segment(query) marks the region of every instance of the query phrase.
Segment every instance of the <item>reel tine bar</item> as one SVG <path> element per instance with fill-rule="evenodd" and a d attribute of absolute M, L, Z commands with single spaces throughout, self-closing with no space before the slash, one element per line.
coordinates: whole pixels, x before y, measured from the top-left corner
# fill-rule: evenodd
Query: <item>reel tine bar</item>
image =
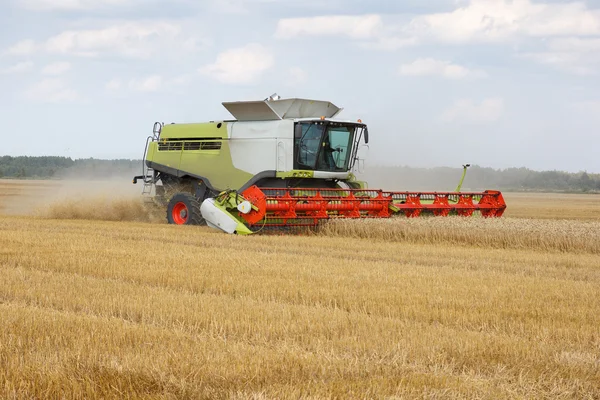
<path fill-rule="evenodd" d="M 315 226 L 322 220 L 334 218 L 387 218 L 399 212 L 410 218 L 419 217 L 424 212 L 439 216 L 447 216 L 453 213 L 463 216 L 471 216 L 475 211 L 479 211 L 483 217 L 501 217 L 506 207 L 502 194 L 498 191 L 470 192 L 387 192 L 380 190 L 365 189 L 271 188 L 260 188 L 253 186 L 242 193 L 244 197 L 253 199 L 264 198 L 257 210 L 253 210 L 248 214 L 239 214 L 249 225 L 282 226 Z"/>

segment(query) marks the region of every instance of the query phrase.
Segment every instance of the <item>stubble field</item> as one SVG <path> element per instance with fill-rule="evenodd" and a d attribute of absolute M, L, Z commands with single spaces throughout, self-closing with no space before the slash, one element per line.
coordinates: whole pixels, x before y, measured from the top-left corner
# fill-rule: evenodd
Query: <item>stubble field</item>
<path fill-rule="evenodd" d="M 114 195 L 99 195 L 116 184 L 96 185 L 96 190 L 66 189 L 63 183 L 0 181 L 0 398 L 345 398 L 600 398 L 600 195 L 507 194 L 508 217 L 498 220 L 450 218 L 443 219 L 344 221 L 328 224 L 319 234 L 307 236 L 230 236 L 202 227 L 175 227 L 164 224 L 162 216 L 141 207 L 135 191 L 111 189 Z"/>

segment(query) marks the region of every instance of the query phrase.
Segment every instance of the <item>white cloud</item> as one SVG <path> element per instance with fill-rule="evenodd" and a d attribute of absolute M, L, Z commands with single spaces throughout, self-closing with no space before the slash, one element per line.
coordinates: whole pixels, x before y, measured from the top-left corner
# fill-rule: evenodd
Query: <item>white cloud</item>
<path fill-rule="evenodd" d="M 488 98 L 478 104 L 468 99 L 459 100 L 443 112 L 441 117 L 443 121 L 448 122 L 471 123 L 482 123 L 493 122 L 499 119 L 504 114 L 504 101 L 500 98 Z"/>
<path fill-rule="evenodd" d="M 137 57 L 149 57 L 163 47 L 177 46 L 182 30 L 178 24 L 163 22 L 150 23 L 142 22 L 127 22 L 100 29 L 78 30 L 65 31 L 47 40 L 45 46 L 46 51 L 53 53 L 92 56 L 115 53 L 126 56 Z"/>
<path fill-rule="evenodd" d="M 545 50 L 537 52 L 521 54 L 521 56 L 530 59 L 539 63 L 549 65 L 566 72 L 578 75 L 596 75 L 600 69 L 600 38 L 584 38 L 570 37 L 568 38 L 553 39 L 548 42 Z"/>
<path fill-rule="evenodd" d="M 370 41 L 361 42 L 360 45 L 362 48 L 369 49 L 387 51 L 394 51 L 403 48 L 417 45 L 419 40 L 415 37 L 408 37 L 381 35 L 374 40 Z"/>
<path fill-rule="evenodd" d="M 42 74 L 47 75 L 59 75 L 63 74 L 67 72 L 71 69 L 71 64 L 68 62 L 55 62 L 57 63 L 53 63 L 46 66 L 42 69 Z"/>
<path fill-rule="evenodd" d="M 53 103 L 66 102 L 77 100 L 79 96 L 76 91 L 68 86 L 63 80 L 55 78 L 45 79 L 33 85 L 26 90 L 24 95 L 29 101 Z"/>
<path fill-rule="evenodd" d="M 123 79 L 115 78 L 105 83 L 104 86 L 105 90 L 113 93 L 122 92 L 160 92 L 169 91 L 173 92 L 192 81 L 192 75 L 187 74 L 181 75 L 171 78 L 166 78 L 157 74 L 144 77 L 138 78 L 134 78 L 124 82 Z"/>
<path fill-rule="evenodd" d="M 126 21 L 101 28 L 93 29 L 68 30 L 49 38 L 45 41 L 37 43 L 32 40 L 24 40 L 17 43 L 8 49 L 6 53 L 16 55 L 29 55 L 39 50 L 53 54 L 65 54 L 92 57 L 106 55 L 116 55 L 140 58 L 149 58 L 158 53 L 162 54 L 173 51 L 178 51 L 189 53 L 206 44 L 206 40 L 199 40 L 186 34 L 179 23 L 163 21 Z"/>
<path fill-rule="evenodd" d="M 97 9 L 105 7 L 110 7 L 127 5 L 132 3 L 132 0 L 19 0 L 18 4 L 24 8 L 31 10 L 38 11 L 65 10 L 86 10 Z"/>
<path fill-rule="evenodd" d="M 570 73 L 581 75 L 592 75 L 600 72 L 600 9 L 589 8 L 586 3 L 578 1 L 564 2 L 535 2 L 531 0 L 456 0 L 454 11 L 420 15 L 406 21 L 404 16 L 383 16 L 374 14 L 355 16 L 321 16 L 306 18 L 293 18 L 281 19 L 278 23 L 275 37 L 286 39 L 304 36 L 333 36 L 353 39 L 361 48 L 388 51 L 393 51 L 410 46 L 435 43 L 458 45 L 486 43 L 508 43 L 529 45 L 535 43 L 538 50 L 517 54 L 521 57 Z M 420 59 L 411 64 L 400 66 L 400 75 L 436 75 L 451 79 L 482 77 L 486 75 L 483 71 L 471 70 L 463 66 L 431 59 Z"/>
<path fill-rule="evenodd" d="M 555 39 L 549 42 L 548 47 L 551 51 L 564 52 L 600 52 L 600 38 L 589 38 L 569 37 L 565 38 Z"/>
<path fill-rule="evenodd" d="M 188 84 L 192 81 L 193 77 L 189 74 L 182 74 L 171 79 L 166 83 L 169 85 L 175 85 L 180 86 Z"/>
<path fill-rule="evenodd" d="M 580 2 L 536 4 L 526 1 L 528 5 L 534 7 L 533 12 L 521 21 L 522 31 L 531 36 L 541 37 L 554 36 L 585 35 L 596 35 L 600 34 L 600 10 L 588 9 L 584 2 Z"/>
<path fill-rule="evenodd" d="M 259 44 L 249 44 L 244 47 L 228 50 L 218 54 L 216 61 L 199 69 L 200 74 L 212 77 L 223 83 L 234 84 L 248 84 L 257 81 L 262 75 L 274 65 L 274 58 L 270 50 Z"/>
<path fill-rule="evenodd" d="M 477 42 L 500 42 L 519 36 L 546 37 L 550 36 L 589 35 L 600 35 L 600 11 L 588 9 L 583 2 L 559 3 L 534 3 L 529 0 L 471 0 L 468 4 L 451 12 L 432 14 L 415 17 L 410 23 L 405 31 L 409 34 L 437 41 L 454 43 Z"/>
<path fill-rule="evenodd" d="M 30 39 L 25 39 L 27 40 L 22 40 L 13 45 L 14 46 L 9 47 L 6 53 L 10 55 L 24 56 L 33 54 L 36 50 L 36 45 L 35 41 Z"/>
<path fill-rule="evenodd" d="M 293 18 L 281 19 L 277 24 L 276 37 L 286 39 L 304 36 L 331 36 L 346 37 L 356 40 L 362 40 L 361 47 L 385 50 L 394 50 L 419 43 L 436 42 L 460 44 L 465 43 L 477 43 L 504 42 L 524 37 L 544 38 L 549 37 L 600 35 L 600 10 L 588 9 L 584 2 L 550 3 L 534 2 L 530 0 L 472 0 L 456 2 L 456 9 L 450 12 L 427 14 L 417 16 L 405 23 L 401 22 L 403 17 L 387 16 L 385 22 L 381 15 L 374 14 L 357 16 L 321 16 L 305 18 Z"/>
<path fill-rule="evenodd" d="M 270 4 L 283 3 L 281 0 L 202 0 L 203 6 L 207 7 L 211 13 L 226 14 L 246 14 L 257 10 L 262 5 L 272 6 Z M 309 2 L 308 0 L 285 0 L 287 4 L 293 3 L 297 1 L 303 5 Z"/>
<path fill-rule="evenodd" d="M 380 15 L 363 15 L 361 16 L 321 16 L 305 18 L 291 18 L 279 20 L 276 32 L 276 37 L 286 39 L 303 36 L 344 36 L 356 39 L 367 39 L 376 37 L 381 30 L 383 25 Z"/>
<path fill-rule="evenodd" d="M 16 64 L 9 67 L 4 68 L 0 68 L 0 74 L 11 74 L 28 72 L 32 70 L 34 65 L 33 62 L 20 62 Z"/>
<path fill-rule="evenodd" d="M 121 89 L 122 85 L 122 84 L 121 80 L 117 79 L 113 79 L 111 80 L 105 84 L 105 89 L 109 91 L 117 91 Z"/>
<path fill-rule="evenodd" d="M 320 16 L 305 18 L 289 18 L 279 20 L 275 36 L 280 39 L 288 39 L 306 36 L 320 36 L 345 37 L 357 41 L 361 48 L 388 51 L 392 51 L 417 44 L 417 38 L 406 36 L 398 26 L 386 26 L 381 16 L 374 14 L 366 14 L 368 15 L 350 16 L 342 15 Z"/>
<path fill-rule="evenodd" d="M 588 65 L 582 60 L 583 56 L 581 54 L 573 52 L 540 52 L 536 53 L 531 53 L 525 54 L 522 56 L 536 62 L 552 66 L 560 70 L 577 75 L 590 75 L 596 73 L 595 69 Z"/>
<path fill-rule="evenodd" d="M 291 67 L 288 72 L 287 85 L 292 86 L 297 86 L 305 84 L 308 80 L 308 74 L 302 68 L 298 67 Z"/>
<path fill-rule="evenodd" d="M 208 2 L 210 7 L 211 11 L 220 13 L 233 14 L 244 14 L 248 12 L 248 9 L 245 4 L 243 0 L 213 0 Z"/>
<path fill-rule="evenodd" d="M 438 60 L 431 58 L 420 58 L 410 63 L 401 65 L 398 71 L 401 76 L 440 76 L 447 79 L 482 78 L 486 76 L 486 72 L 479 70 L 472 70 L 466 67 L 446 61 Z"/>
<path fill-rule="evenodd" d="M 154 75 L 139 79 L 134 79 L 129 82 L 129 88 L 135 91 L 144 92 L 155 92 L 161 89 L 163 82 L 163 78 L 159 75 Z"/>

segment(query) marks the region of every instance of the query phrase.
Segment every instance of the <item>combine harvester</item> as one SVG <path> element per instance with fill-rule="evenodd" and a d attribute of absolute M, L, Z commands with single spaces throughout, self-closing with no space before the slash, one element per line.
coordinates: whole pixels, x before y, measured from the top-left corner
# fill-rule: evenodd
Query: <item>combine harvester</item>
<path fill-rule="evenodd" d="M 359 181 L 352 172 L 364 165 L 363 151 L 369 142 L 368 127 L 360 120 L 353 122 L 335 118 L 342 110 L 330 102 L 301 99 L 282 99 L 274 95 L 263 101 L 227 102 L 222 104 L 236 120 L 188 124 L 155 124 L 152 136 L 147 138 L 143 175 L 135 177 L 133 181 L 144 180 L 144 193 L 167 208 L 167 219 L 170 224 L 205 224 L 228 233 L 247 234 L 274 227 L 314 227 L 324 220 L 335 218 L 388 218 L 395 215 L 414 217 L 427 213 L 437 216 L 457 215 L 470 216 L 479 211 L 483 217 L 501 217 L 506 207 L 500 191 L 460 192 L 461 183 L 455 192 L 394 192 L 367 188 L 366 182 Z"/>

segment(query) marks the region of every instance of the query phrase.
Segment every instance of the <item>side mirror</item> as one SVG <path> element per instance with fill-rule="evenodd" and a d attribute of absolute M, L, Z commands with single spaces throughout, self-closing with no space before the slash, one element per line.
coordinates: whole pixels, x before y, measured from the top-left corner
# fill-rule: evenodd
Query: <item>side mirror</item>
<path fill-rule="evenodd" d="M 363 159 L 358 159 L 357 166 L 357 172 L 360 173 L 364 173 L 365 169 L 365 160 Z"/>
<path fill-rule="evenodd" d="M 354 168 L 355 168 L 355 172 L 362 173 L 364 172 L 365 166 L 365 162 L 369 152 L 369 146 L 364 144 L 359 147 L 357 153 Z"/>
<path fill-rule="evenodd" d="M 364 138 L 365 144 L 368 144 L 369 142 L 369 136 L 368 129 L 369 128 L 365 127 L 364 134 Z"/>

